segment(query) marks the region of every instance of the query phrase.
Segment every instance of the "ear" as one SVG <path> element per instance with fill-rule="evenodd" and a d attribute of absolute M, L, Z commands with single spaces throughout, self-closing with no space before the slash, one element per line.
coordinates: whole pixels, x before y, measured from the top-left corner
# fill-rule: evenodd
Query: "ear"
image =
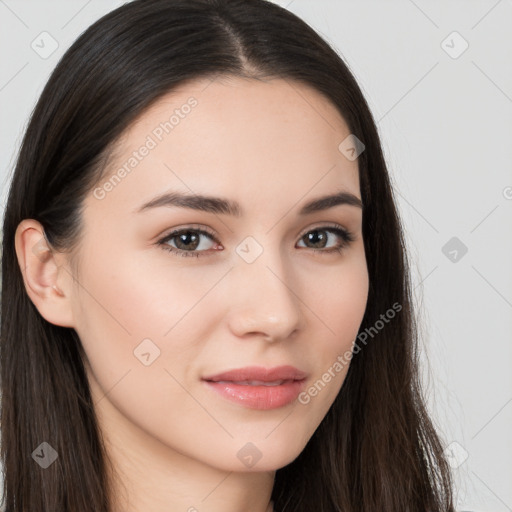
<path fill-rule="evenodd" d="M 42 316 L 50 323 L 64 327 L 74 327 L 71 299 L 72 285 L 72 273 L 63 265 L 66 261 L 63 254 L 57 253 L 49 245 L 44 234 L 44 229 L 38 221 L 31 219 L 25 219 L 18 225 L 15 235 L 15 247 L 27 294 Z"/>

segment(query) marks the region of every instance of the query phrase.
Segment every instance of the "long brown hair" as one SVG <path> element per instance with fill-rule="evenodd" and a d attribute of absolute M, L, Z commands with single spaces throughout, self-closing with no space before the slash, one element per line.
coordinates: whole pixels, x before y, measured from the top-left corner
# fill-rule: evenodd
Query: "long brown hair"
<path fill-rule="evenodd" d="M 112 500 L 108 468 L 109 463 L 97 421 L 83 363 L 85 355 L 75 329 L 56 326 L 44 320 L 26 293 L 14 246 L 15 231 L 22 219 L 34 218 L 44 226 L 46 239 L 56 251 L 71 251 L 80 245 L 82 201 L 101 177 L 103 166 L 114 143 L 132 121 L 163 95 L 189 80 L 220 75 L 281 78 L 313 87 L 331 101 L 365 149 L 358 157 L 363 213 L 363 236 L 370 282 L 368 301 L 360 332 L 366 343 L 354 354 L 343 386 L 327 414 L 301 454 L 291 463 L 277 471 L 272 496 L 277 512 L 426 512 L 453 511 L 451 477 L 440 440 L 425 407 L 418 370 L 418 336 L 413 313 L 409 269 L 401 226 L 376 126 L 364 96 L 344 61 L 309 25 L 288 11 L 265 0 L 133 0 L 104 16 L 87 29 L 64 54 L 48 81 L 33 112 L 21 145 L 8 196 L 3 226 L 0 355 L 2 456 L 5 474 L 3 490 L 6 512 L 110 512 Z M 35 463 L 32 454 L 45 441 L 59 454 L 57 460 L 46 469 Z M 401 307 L 383 329 L 374 327 L 394 303 Z"/>

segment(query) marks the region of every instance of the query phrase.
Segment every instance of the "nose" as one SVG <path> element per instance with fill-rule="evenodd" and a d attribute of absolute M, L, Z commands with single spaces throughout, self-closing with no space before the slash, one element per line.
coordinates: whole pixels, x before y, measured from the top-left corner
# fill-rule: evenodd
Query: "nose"
<path fill-rule="evenodd" d="M 279 258 L 270 257 L 267 249 L 257 260 L 250 264 L 240 260 L 232 270 L 229 277 L 230 299 L 228 318 L 229 326 L 234 335 L 241 337 L 261 335 L 268 341 L 284 340 L 303 327 L 304 317 L 302 312 L 303 304 L 298 291 L 298 280 L 294 278 L 288 265 L 288 270 Z"/>

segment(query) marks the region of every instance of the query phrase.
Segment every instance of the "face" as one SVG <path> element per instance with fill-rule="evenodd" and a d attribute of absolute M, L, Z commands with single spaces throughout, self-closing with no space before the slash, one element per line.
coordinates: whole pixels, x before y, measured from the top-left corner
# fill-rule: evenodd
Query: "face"
<path fill-rule="evenodd" d="M 89 381 L 102 426 L 109 435 L 131 440 L 160 457 L 175 454 L 228 471 L 266 471 L 285 466 L 299 455 L 329 409 L 341 387 L 349 366 L 347 359 L 365 311 L 368 289 L 368 276 L 362 236 L 362 208 L 342 201 L 323 209 L 303 208 L 313 200 L 342 192 L 360 198 L 357 160 L 349 160 L 337 147 L 351 133 L 339 113 L 323 96 L 306 86 L 279 79 L 264 82 L 225 77 L 214 81 L 204 80 L 186 84 L 153 105 L 125 133 L 103 179 L 85 200 L 83 244 L 80 248 L 79 271 L 71 304 L 74 326 L 84 346 Z M 227 375 L 215 384 L 204 379 L 239 368 L 256 367 L 266 370 L 289 365 L 303 374 L 245 374 Z M 201 195 L 236 203 L 237 212 L 197 198 Z M 192 196 L 190 203 L 183 199 L 152 201 L 165 193 Z"/>

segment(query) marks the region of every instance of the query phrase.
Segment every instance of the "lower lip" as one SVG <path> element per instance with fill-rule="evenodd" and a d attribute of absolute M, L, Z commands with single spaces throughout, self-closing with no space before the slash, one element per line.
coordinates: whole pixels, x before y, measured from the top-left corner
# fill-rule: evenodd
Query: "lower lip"
<path fill-rule="evenodd" d="M 297 398 L 303 387 L 305 379 L 289 381 L 277 386 L 251 385 L 244 385 L 225 382 L 224 383 L 208 381 L 203 381 L 212 389 L 227 399 L 252 409 L 266 410 L 280 408 L 292 402 Z"/>

